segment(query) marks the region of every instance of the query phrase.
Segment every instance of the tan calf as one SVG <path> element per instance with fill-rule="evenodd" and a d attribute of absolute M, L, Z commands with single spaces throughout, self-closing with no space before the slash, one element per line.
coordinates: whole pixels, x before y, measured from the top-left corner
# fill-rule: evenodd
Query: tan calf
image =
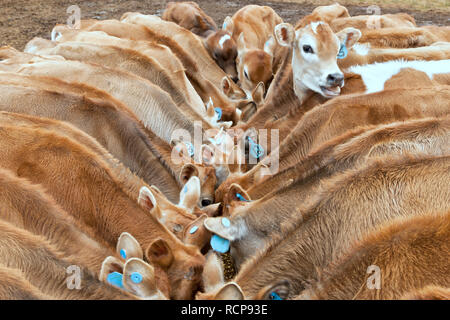
<path fill-rule="evenodd" d="M 114 246 L 119 235 L 125 231 L 131 233 L 139 242 L 145 251 L 145 256 L 157 271 L 162 282 L 169 281 L 171 288 L 170 297 L 181 299 L 191 297 L 200 277 L 204 259 L 196 247 L 184 245 L 160 223 L 139 206 L 137 202 L 128 195 L 124 188 L 109 169 L 107 163 L 86 148 L 74 141 L 45 130 L 3 126 L 1 138 L 2 147 L 4 151 L 0 160 L 2 166 L 35 183 L 40 183 L 64 210 L 81 222 L 91 227 L 96 231 L 95 236 Z"/>
<path fill-rule="evenodd" d="M 448 117 L 442 120 L 434 119 L 417 120 L 377 127 L 359 128 L 329 141 L 303 159 L 297 164 L 259 183 L 249 183 L 251 179 L 244 181 L 248 185 L 246 193 L 239 185 L 231 184 L 229 188 L 224 194 L 224 214 L 229 216 L 230 224 L 233 229 L 246 231 L 228 235 L 227 239 L 231 241 L 232 254 L 235 261 L 238 266 L 269 242 L 273 234 L 277 234 L 282 230 L 282 226 L 299 217 L 294 213 L 298 207 L 310 201 L 318 191 L 322 181 L 338 174 L 343 171 L 359 167 L 372 158 L 376 157 L 412 153 L 422 153 L 432 155 L 444 155 L 449 148 L 450 122 Z M 220 224 L 220 218 L 210 218 L 205 221 L 206 228 L 221 235 L 224 230 L 219 228 Z M 243 196 L 246 200 L 238 198 L 237 194 Z"/>
<path fill-rule="evenodd" d="M 449 210 L 450 190 L 448 184 L 450 164 L 448 156 L 441 157 L 426 157 L 404 158 L 400 160 L 387 159 L 369 161 L 366 166 L 342 174 L 324 183 L 323 188 L 310 203 L 298 208 L 297 213 L 301 218 L 295 223 L 284 226 L 281 234 L 253 258 L 245 263 L 233 281 L 239 285 L 247 299 L 252 299 L 257 296 L 267 300 L 278 284 L 286 281 L 289 288 L 287 295 L 279 295 L 285 298 L 293 298 L 306 288 L 307 282 L 319 279 L 318 270 L 322 269 L 345 253 L 355 241 L 361 240 L 373 230 L 395 218 L 427 214 L 431 212 L 444 212 Z"/>
<path fill-rule="evenodd" d="M 2 266 L 9 268 L 20 270 L 23 278 L 45 295 L 57 299 L 135 299 L 132 295 L 120 291 L 101 282 L 93 273 L 79 265 L 80 278 L 79 289 L 70 286 L 77 285 L 75 281 L 68 278 L 74 274 L 74 267 L 78 266 L 67 261 L 62 253 L 44 238 L 33 234 L 23 229 L 18 228 L 0 219 L 0 249 L 1 255 L 0 262 Z"/>
<path fill-rule="evenodd" d="M 68 41 L 58 44 L 55 43 L 53 48 L 47 49 L 38 49 L 34 50 L 35 54 L 42 55 L 58 55 L 63 57 L 68 60 L 72 60 L 100 65 L 108 68 L 117 69 L 134 74 L 150 81 L 170 95 L 177 108 L 178 112 L 180 112 L 191 121 L 200 121 L 206 129 L 213 125 L 217 125 L 213 118 L 207 117 L 206 109 L 200 98 L 196 99 L 194 104 L 189 103 L 189 96 L 188 92 L 177 85 L 170 75 L 156 60 L 137 51 L 124 47 L 104 44 L 72 42 Z"/>
<path fill-rule="evenodd" d="M 9 170 L 0 169 L 0 203 L 1 211 L 0 218 L 18 227 L 45 238 L 66 255 L 67 260 L 85 267 L 95 273 L 99 273 L 103 260 L 110 255 L 115 255 L 106 243 L 96 241 L 92 238 L 94 231 L 79 223 L 69 215 L 60 207 L 56 203 L 39 185 L 34 185 L 25 179 L 20 178 L 16 176 Z"/>
<path fill-rule="evenodd" d="M 415 47 L 428 46 L 436 42 L 450 42 L 450 27 L 446 26 L 438 27 L 440 26 L 424 26 L 417 28 L 387 28 L 371 30 L 366 30 L 363 34 L 360 40 L 361 43 L 367 43 L 376 48 L 382 48 L 386 47 L 397 48 L 411 48 Z"/>
<path fill-rule="evenodd" d="M 162 16 L 162 20 L 170 21 L 175 23 L 201 37 L 206 48 L 211 56 L 224 71 L 233 78 L 237 77 L 235 60 L 237 55 L 236 43 L 232 38 L 230 33 L 226 30 L 219 30 L 214 20 L 210 17 L 194 2 L 169 2 Z"/>
<path fill-rule="evenodd" d="M 157 141 L 153 143 L 147 138 L 147 133 L 135 117 L 129 114 L 114 103 L 109 103 L 106 96 L 101 101 L 92 96 L 96 92 L 76 84 L 71 84 L 49 78 L 4 74 L 0 74 L 1 90 L 4 94 L 0 100 L 0 110 L 51 118 L 68 122 L 95 138 L 98 142 L 133 172 L 139 176 L 148 183 L 156 185 L 163 190 L 172 201 L 178 201 L 178 196 L 182 183 L 178 179 L 179 172 L 170 170 L 170 166 L 160 160 L 160 155 L 154 147 Z M 74 92 L 76 88 L 81 89 L 78 93 Z M 139 190 L 140 186 L 136 186 L 135 193 Z"/>
<path fill-rule="evenodd" d="M 387 300 L 399 299 L 410 291 L 419 289 L 429 285 L 448 287 L 450 283 L 448 276 L 448 264 L 450 248 L 450 213 L 436 213 L 397 219 L 371 233 L 321 272 L 320 279 L 317 283 L 313 283 L 311 288 L 304 291 L 297 299 L 332 299 L 347 300 L 351 299 L 364 300 Z M 377 281 L 372 279 L 378 277 Z"/>
<path fill-rule="evenodd" d="M 270 43 L 269 39 L 272 38 L 275 26 L 283 22 L 282 20 L 273 9 L 267 6 L 247 5 L 236 12 L 232 18 L 227 17 L 224 22 L 224 29 L 228 30 L 237 44 L 237 56 L 236 65 L 241 88 L 246 92 L 248 97 L 254 88 L 262 81 L 267 89 L 275 71 L 273 67 L 275 57 L 274 54 L 277 44 L 275 40 Z"/>
<path fill-rule="evenodd" d="M 199 68 L 198 64 L 200 60 L 198 55 L 206 53 L 203 50 L 198 48 L 198 43 L 193 38 L 190 43 L 195 51 L 195 55 L 191 56 L 185 48 L 169 35 L 162 35 L 159 29 L 152 30 L 142 25 L 122 22 L 115 20 L 92 21 L 83 19 L 81 28 L 88 31 L 101 31 L 113 36 L 125 39 L 150 41 L 168 47 L 172 53 L 164 57 L 160 57 L 158 61 L 175 57 L 179 59 L 185 69 L 185 72 L 195 89 L 205 104 L 211 98 L 215 107 L 220 107 L 223 112 L 222 121 L 232 121 L 236 124 L 240 117 L 236 112 L 237 103 L 229 100 L 219 89 L 222 85 L 222 81 L 226 78 L 226 74 L 219 71 L 218 76 L 222 76 L 221 80 L 217 79 L 212 82 L 203 76 L 204 68 Z M 237 99 L 244 99 L 246 94 L 240 93 L 240 88 L 230 80 L 229 84 L 232 91 L 237 93 Z M 190 40 L 189 36 L 177 40 L 182 41 Z"/>
<path fill-rule="evenodd" d="M 450 289 L 441 287 L 441 286 L 430 285 L 421 289 L 415 290 L 413 290 L 406 294 L 401 297 L 402 300 L 450 300 Z"/>
<path fill-rule="evenodd" d="M 53 297 L 46 295 L 28 281 L 25 278 L 22 272 L 18 269 L 12 268 L 8 268 L 0 265 L 0 300 L 51 300 Z"/>
<path fill-rule="evenodd" d="M 333 31 L 337 32 L 345 28 L 350 27 L 356 28 L 363 32 L 363 38 L 366 31 L 372 31 L 373 29 L 390 28 L 412 28 L 416 27 L 415 19 L 410 15 L 406 13 L 397 13 L 395 14 L 373 15 L 361 15 L 349 17 L 345 17 L 333 19 L 331 22 L 328 22 L 333 30 Z"/>

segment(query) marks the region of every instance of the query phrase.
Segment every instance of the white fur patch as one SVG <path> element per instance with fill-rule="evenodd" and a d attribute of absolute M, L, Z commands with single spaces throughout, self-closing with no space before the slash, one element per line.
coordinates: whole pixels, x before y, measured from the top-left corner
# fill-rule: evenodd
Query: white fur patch
<path fill-rule="evenodd" d="M 405 68 L 409 68 L 424 72 L 431 80 L 435 74 L 439 74 L 450 73 L 450 60 L 426 61 L 413 61 L 395 60 L 383 63 L 377 63 L 361 66 L 353 66 L 348 69 L 348 71 L 361 75 L 363 81 L 367 89 L 365 93 L 371 93 L 383 91 L 386 82 Z"/>
<path fill-rule="evenodd" d="M 352 50 L 357 54 L 362 56 L 366 56 L 369 52 L 371 47 L 370 48 L 370 44 L 363 44 L 357 43 L 352 46 Z"/>
<path fill-rule="evenodd" d="M 219 44 L 222 49 L 223 49 L 223 46 L 225 42 L 231 39 L 230 35 L 227 34 L 223 36 L 222 37 L 219 41 Z"/>
<path fill-rule="evenodd" d="M 323 26 L 324 22 L 320 21 L 316 22 L 312 22 L 311 24 L 311 27 L 314 33 L 317 34 L 317 27 L 322 24 Z"/>

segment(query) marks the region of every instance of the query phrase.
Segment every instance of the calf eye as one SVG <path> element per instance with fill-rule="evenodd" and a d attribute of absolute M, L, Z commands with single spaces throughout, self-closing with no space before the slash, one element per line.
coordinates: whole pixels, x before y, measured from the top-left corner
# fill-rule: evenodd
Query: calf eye
<path fill-rule="evenodd" d="M 307 53 L 313 54 L 314 52 L 314 51 L 310 45 L 305 45 L 303 46 L 303 50 L 306 54 Z"/>
<path fill-rule="evenodd" d="M 244 69 L 244 75 L 249 81 L 249 77 L 246 71 Z"/>

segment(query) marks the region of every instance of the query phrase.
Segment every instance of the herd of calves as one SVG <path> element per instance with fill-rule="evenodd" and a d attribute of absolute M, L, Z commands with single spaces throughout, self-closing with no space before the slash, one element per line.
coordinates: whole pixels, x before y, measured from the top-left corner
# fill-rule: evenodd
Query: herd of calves
<path fill-rule="evenodd" d="M 48 40 L 34 37 L 21 52 L 11 47 L 0 47 L 0 277 L 0 299 L 450 299 L 450 27 L 418 26 L 410 15 L 401 13 L 376 16 L 352 16 L 340 5 L 320 6 L 294 26 L 285 22 L 268 6 L 248 5 L 225 19 L 222 29 L 193 2 L 169 3 L 162 17 L 132 12 L 124 14 L 120 20 L 82 20 L 79 29 L 57 24 Z"/>

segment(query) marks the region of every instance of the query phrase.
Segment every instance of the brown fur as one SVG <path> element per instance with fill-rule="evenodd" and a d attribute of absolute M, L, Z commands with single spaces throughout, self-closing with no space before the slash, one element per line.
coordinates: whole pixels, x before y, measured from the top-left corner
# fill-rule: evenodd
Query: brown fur
<path fill-rule="evenodd" d="M 320 281 L 300 295 L 299 299 L 337 299 L 341 300 L 360 299 L 399 299 L 410 291 L 431 285 L 437 285 L 446 287 L 450 285 L 448 274 L 450 270 L 448 265 L 450 248 L 450 212 L 445 214 L 428 214 L 395 220 L 371 233 L 333 263 L 322 273 Z M 380 289 L 371 289 L 367 284 L 370 273 L 365 270 L 372 265 L 380 267 Z"/>
<path fill-rule="evenodd" d="M 236 12 L 232 18 L 233 27 L 232 32 L 232 36 L 238 47 L 238 55 L 236 64 L 241 87 L 246 91 L 250 92 L 262 81 L 267 89 L 276 70 L 273 65 L 279 58 L 274 55 L 275 49 L 278 45 L 274 40 L 274 47 L 268 53 L 265 49 L 266 42 L 273 36 L 275 26 L 283 22 L 283 21 L 273 9 L 267 6 L 247 5 Z M 242 34 L 245 45 L 244 48 L 240 43 L 239 39 Z M 248 73 L 248 79 L 244 74 L 245 68 Z"/>
<path fill-rule="evenodd" d="M 231 225 L 236 225 L 246 230 L 245 235 L 240 236 L 239 241 L 232 242 L 233 257 L 237 264 L 245 260 L 263 246 L 265 242 L 270 241 L 272 235 L 280 233 L 283 225 L 299 218 L 294 212 L 300 206 L 310 202 L 318 191 L 322 181 L 347 170 L 357 168 L 370 159 L 382 156 L 395 156 L 399 154 L 417 153 L 439 156 L 445 154 L 450 147 L 448 140 L 450 133 L 450 118 L 432 119 L 417 120 L 355 129 L 325 143 L 295 165 L 259 183 L 246 183 L 248 197 L 256 201 L 246 202 L 232 199 L 231 193 L 236 191 L 231 188 L 224 194 L 224 214 L 230 215 Z"/>
<path fill-rule="evenodd" d="M 26 280 L 22 272 L 18 269 L 8 268 L 0 265 L 0 300 L 49 300 L 53 297 L 44 294 L 37 288 L 33 286 L 30 282 Z"/>
<path fill-rule="evenodd" d="M 0 100 L 2 110 L 22 113 L 65 121 L 70 123 L 93 137 L 134 173 L 143 178 L 147 183 L 156 185 L 163 190 L 172 201 L 178 201 L 178 195 L 181 184 L 178 180 L 178 171 L 172 171 L 168 163 L 161 163 L 159 155 L 153 146 L 157 142 L 153 143 L 147 138 L 147 133 L 137 119 L 119 105 L 107 100 L 106 95 L 99 100 L 95 95 L 97 92 L 91 88 L 78 84 L 70 84 L 57 79 L 31 76 L 11 75 L 4 74 L 1 79 L 3 95 Z M 135 187 L 133 192 L 138 192 L 139 187 Z"/>
<path fill-rule="evenodd" d="M 376 48 L 413 48 L 417 47 L 428 46 L 436 42 L 442 41 L 445 42 L 450 42 L 450 38 L 449 33 L 450 27 L 425 26 L 418 28 L 387 28 L 372 30 L 366 30 L 363 34 L 360 40 L 361 43 L 367 43 Z"/>
<path fill-rule="evenodd" d="M 179 38 L 174 39 L 170 34 L 166 36 L 159 29 L 153 30 L 142 25 L 116 21 L 117 20 L 106 20 L 99 21 L 86 27 L 86 31 L 102 31 L 110 35 L 124 39 L 151 41 L 167 46 L 180 61 L 185 68 L 185 72 L 195 89 L 202 99 L 206 104 L 211 96 L 215 106 L 221 107 L 223 111 L 223 120 L 237 123 L 238 119 L 235 113 L 236 108 L 235 104 L 231 101 L 218 89 L 223 78 L 225 73 L 218 72 L 217 79 L 211 82 L 202 71 L 207 71 L 207 69 L 197 67 L 199 62 L 203 66 L 203 62 L 198 55 L 206 53 L 197 47 L 197 39 L 191 39 L 191 45 L 195 47 L 192 56 L 182 44 L 191 38 Z M 232 82 L 233 87 L 238 91 L 238 87 Z M 183 41 L 180 44 L 177 40 Z M 218 78 L 222 76 L 220 80 Z M 214 67 L 209 68 L 214 69 Z"/>
<path fill-rule="evenodd" d="M 228 34 L 227 30 L 219 30 L 213 19 L 206 14 L 195 2 L 169 2 L 162 16 L 163 21 L 164 20 L 173 22 L 203 38 L 203 42 L 210 55 L 224 71 L 232 77 L 236 77 L 236 70 L 235 59 L 237 54 L 236 47 L 236 43 L 231 39 L 224 42 L 222 46 L 219 43 L 222 37 Z"/>
<path fill-rule="evenodd" d="M 404 13 L 397 13 L 395 14 L 386 14 L 378 16 L 374 15 L 362 15 L 350 17 L 338 18 L 333 20 L 329 23 L 332 29 L 336 32 L 341 30 L 347 27 L 353 27 L 358 29 L 363 32 L 363 36 L 366 31 L 372 31 L 371 29 L 377 28 L 378 31 L 381 28 L 413 28 L 417 26 L 414 19 L 411 15 Z"/>
<path fill-rule="evenodd" d="M 150 260 L 156 268 L 165 270 L 169 281 L 172 287 L 171 298 L 188 298 L 192 295 L 204 261 L 197 248 L 183 244 L 154 218 L 138 206 L 137 202 L 128 196 L 105 162 L 86 148 L 74 141 L 45 130 L 3 126 L 1 132 L 1 140 L 3 152 L 0 160 L 2 166 L 35 183 L 40 183 L 64 210 L 77 219 L 95 230 L 97 238 L 102 239 L 114 246 L 120 234 L 125 231 L 132 234 L 146 251 L 146 258 Z M 192 275 L 189 279 L 182 279 L 188 273 Z"/>
<path fill-rule="evenodd" d="M 445 288 L 438 286 L 430 285 L 421 289 L 415 290 L 413 290 L 406 294 L 401 297 L 402 300 L 450 300 L 450 290 L 449 288 Z"/>
<path fill-rule="evenodd" d="M 325 267 L 332 261 L 338 258 L 354 243 L 382 224 L 396 218 L 449 210 L 450 191 L 448 186 L 449 162 L 448 156 L 442 157 L 405 157 L 400 160 L 388 159 L 374 159 L 358 169 L 344 173 L 326 182 L 314 201 L 304 207 L 300 207 L 296 212 L 303 217 L 291 225 L 286 225 L 282 236 L 275 238 L 266 248 L 244 264 L 234 281 L 238 283 L 247 298 L 252 299 L 262 288 L 281 280 L 287 280 L 290 286 L 289 297 L 294 297 L 304 290 L 306 282 L 318 278 L 317 270 Z"/>
<path fill-rule="evenodd" d="M 0 193 L 1 219 L 32 233 L 46 238 L 62 252 L 63 252 L 69 261 L 86 267 L 96 274 L 99 272 L 103 261 L 107 256 L 117 256 L 112 249 L 108 247 L 106 243 L 93 240 L 94 231 L 86 226 L 80 224 L 70 216 L 60 207 L 55 202 L 40 186 L 31 184 L 25 179 L 20 178 L 16 176 L 9 170 L 0 169 Z"/>
<path fill-rule="evenodd" d="M 103 283 L 93 274 L 88 270 L 80 266 L 81 270 L 81 289 L 69 289 L 67 285 L 67 279 L 70 275 L 66 271 L 73 263 L 66 261 L 62 252 L 61 252 L 44 238 L 33 234 L 25 230 L 16 227 L 0 219 L 0 263 L 6 267 L 20 270 L 25 280 L 45 295 L 57 299 L 132 299 L 135 297 Z"/>

